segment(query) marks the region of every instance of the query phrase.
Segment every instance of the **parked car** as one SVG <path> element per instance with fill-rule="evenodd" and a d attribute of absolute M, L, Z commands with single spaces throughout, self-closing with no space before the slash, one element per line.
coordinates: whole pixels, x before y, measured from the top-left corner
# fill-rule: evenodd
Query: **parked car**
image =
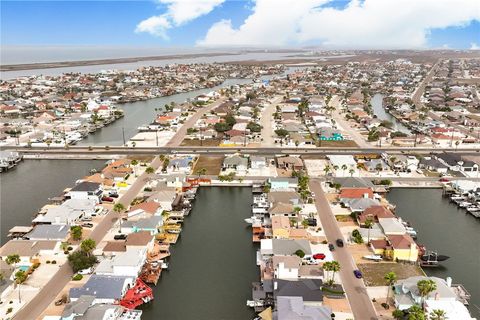
<path fill-rule="evenodd" d="M 125 240 L 127 237 L 127 235 L 125 234 L 118 234 L 114 236 L 114 240 Z"/>
<path fill-rule="evenodd" d="M 357 279 L 361 279 L 362 277 L 362 275 L 361 271 L 357 270 L 354 270 L 353 272 L 355 276 Z"/>
<path fill-rule="evenodd" d="M 316 253 L 318 254 L 314 254 L 313 257 L 313 258 L 318 260 L 322 260 L 326 258 L 326 255 L 322 253 Z"/>
<path fill-rule="evenodd" d="M 337 239 L 336 242 L 337 246 L 340 247 L 344 247 L 344 243 L 342 239 Z"/>
<path fill-rule="evenodd" d="M 91 223 L 85 223 L 81 225 L 82 227 L 89 228 L 93 228 L 93 224 Z"/>
<path fill-rule="evenodd" d="M 85 221 L 92 221 L 92 218 L 90 217 L 84 217 L 80 220 Z"/>
<path fill-rule="evenodd" d="M 91 274 L 93 272 L 93 268 L 91 267 L 86 269 L 80 270 L 79 269 L 78 274 L 85 275 Z"/>
<path fill-rule="evenodd" d="M 439 179 L 439 182 L 447 182 L 451 181 L 447 178 L 442 177 L 442 178 Z"/>
<path fill-rule="evenodd" d="M 312 226 L 313 227 L 317 226 L 317 219 L 313 218 L 308 218 L 307 221 L 308 226 Z"/>
<path fill-rule="evenodd" d="M 113 202 L 114 200 L 114 198 L 105 196 L 103 196 L 101 200 L 104 202 Z"/>
<path fill-rule="evenodd" d="M 329 245 L 328 243 L 328 247 L 330 251 L 334 251 L 335 248 L 333 244 L 330 243 Z"/>
<path fill-rule="evenodd" d="M 108 194 L 108 196 L 114 198 L 118 198 L 119 196 L 117 192 L 115 191 L 110 191 Z"/>

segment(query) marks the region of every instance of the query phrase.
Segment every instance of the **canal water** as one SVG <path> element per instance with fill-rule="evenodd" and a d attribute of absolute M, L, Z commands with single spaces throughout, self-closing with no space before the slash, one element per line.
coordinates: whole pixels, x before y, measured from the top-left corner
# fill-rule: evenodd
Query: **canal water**
<path fill-rule="evenodd" d="M 386 120 L 392 122 L 394 130 L 402 132 L 407 134 L 411 134 L 411 132 L 409 128 L 408 128 L 399 121 L 393 116 L 384 109 L 383 104 L 383 97 L 385 97 L 381 94 L 376 94 L 371 98 L 371 102 L 374 114 L 376 115 L 378 119 L 382 120 Z"/>
<path fill-rule="evenodd" d="M 46 204 L 49 198 L 59 195 L 65 188 L 73 186 L 76 180 L 89 174 L 91 169 L 100 169 L 105 165 L 105 160 L 25 160 L 13 169 L 4 173 L 0 174 L 0 231 L 1 235 L 0 244 L 4 244 L 7 240 L 8 230 L 17 225 L 27 226 L 31 225 L 31 221 L 38 210 Z"/>
<path fill-rule="evenodd" d="M 143 101 L 121 104 L 116 105 L 124 111 L 124 117 L 116 121 L 109 125 L 98 130 L 94 133 L 89 135 L 83 140 L 78 143 L 78 145 L 88 146 L 101 145 L 123 145 L 123 133 L 126 141 L 138 133 L 138 127 L 148 124 L 154 121 L 157 114 L 164 110 L 164 105 L 173 102 L 179 104 L 184 102 L 190 98 L 226 87 L 238 84 L 250 83 L 252 79 L 228 79 L 220 85 L 210 88 L 203 89 L 167 96 Z M 160 109 L 158 112 L 154 109 Z"/>
<path fill-rule="evenodd" d="M 256 264 L 256 248 L 252 242 L 251 230 L 244 221 L 251 213 L 252 195 L 250 187 L 200 187 L 190 215 L 185 220 L 179 241 L 171 247 L 172 255 L 170 259 L 168 271 L 163 271 L 160 280 L 154 290 L 154 301 L 143 307 L 142 320 L 166 319 L 171 320 L 195 319 L 200 320 L 237 320 L 253 319 L 253 310 L 246 306 L 247 299 L 251 299 L 251 283 L 259 280 L 259 270 Z"/>
<path fill-rule="evenodd" d="M 442 198 L 442 189 L 397 189 L 393 188 L 387 196 L 390 203 L 396 205 L 396 214 L 412 224 L 418 233 L 417 243 L 426 245 L 427 249 L 436 251 L 440 254 L 450 256 L 449 260 L 443 262 L 441 267 L 424 269 L 427 275 L 443 278 L 452 277 L 454 283 L 462 283 L 472 295 L 469 308 L 473 317 L 480 319 L 480 220 L 460 209 L 447 198 Z"/>

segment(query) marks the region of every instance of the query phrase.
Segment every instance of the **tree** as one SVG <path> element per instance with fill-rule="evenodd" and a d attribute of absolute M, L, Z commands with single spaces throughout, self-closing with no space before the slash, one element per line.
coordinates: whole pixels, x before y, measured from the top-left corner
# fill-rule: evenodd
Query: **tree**
<path fill-rule="evenodd" d="M 230 130 L 236 123 L 236 120 L 233 115 L 229 114 L 225 117 L 225 122 L 228 126 Z"/>
<path fill-rule="evenodd" d="M 80 249 L 89 256 L 90 256 L 92 252 L 95 248 L 96 247 L 96 243 L 93 239 L 89 238 L 84 240 L 83 240 L 80 245 Z"/>
<path fill-rule="evenodd" d="M 20 303 L 21 303 L 21 299 L 20 288 L 21 284 L 25 282 L 28 276 L 28 275 L 25 271 L 21 270 L 20 270 L 15 273 L 15 282 L 18 286 L 19 302 Z"/>
<path fill-rule="evenodd" d="M 365 224 L 365 225 L 368 229 L 367 244 L 370 244 L 370 231 L 372 227 L 374 222 L 372 218 L 371 217 L 367 217 L 364 224 Z"/>
<path fill-rule="evenodd" d="M 331 169 L 330 165 L 326 165 L 323 170 L 325 173 L 325 175 L 329 175 L 327 174 L 329 173 Z"/>
<path fill-rule="evenodd" d="M 230 130 L 231 129 L 227 123 L 223 122 L 219 122 L 214 125 L 214 127 L 215 131 L 220 132 L 225 132 Z"/>
<path fill-rule="evenodd" d="M 280 137 L 280 138 L 284 138 L 288 136 L 289 133 L 288 132 L 286 129 L 278 129 L 274 131 L 276 135 Z"/>
<path fill-rule="evenodd" d="M 425 314 L 422 308 L 417 305 L 414 305 L 410 307 L 407 312 L 408 312 L 407 320 L 426 320 L 425 315 Z"/>
<path fill-rule="evenodd" d="M 92 267 L 97 261 L 96 257 L 91 255 L 88 255 L 84 252 L 80 250 L 81 251 L 76 251 L 72 253 L 68 256 L 68 261 L 74 272 Z"/>
<path fill-rule="evenodd" d="M 138 164 L 139 163 L 138 160 L 133 159 L 130 163 L 130 165 L 134 167 L 133 170 L 134 168 L 134 175 L 137 176 L 136 169 L 136 167 Z"/>
<path fill-rule="evenodd" d="M 440 309 L 435 309 L 431 312 L 430 316 L 430 320 L 445 320 L 447 319 L 445 311 Z"/>
<path fill-rule="evenodd" d="M 397 281 L 397 277 L 396 273 L 392 271 L 385 274 L 384 278 L 385 282 L 388 287 L 386 302 L 388 305 L 389 296 L 391 288 L 396 282 Z"/>
<path fill-rule="evenodd" d="M 383 167 L 381 163 L 378 163 L 375 167 L 376 172 L 377 170 L 377 174 L 381 173 L 379 172 L 382 171 Z"/>
<path fill-rule="evenodd" d="M 355 171 L 352 167 L 349 171 L 351 177 L 353 177 L 353 175 L 355 172 Z"/>
<path fill-rule="evenodd" d="M 246 127 L 248 129 L 252 132 L 261 132 L 262 127 L 261 125 L 254 122 L 249 122 Z"/>
<path fill-rule="evenodd" d="M 149 174 L 153 174 L 155 171 L 153 167 L 150 166 L 146 168 L 145 173 Z"/>
<path fill-rule="evenodd" d="M 344 164 L 341 166 L 342 172 L 343 170 L 343 175 L 345 175 L 345 172 L 348 168 L 346 164 Z"/>
<path fill-rule="evenodd" d="M 4 283 L 3 282 L 5 278 L 4 273 L 2 272 L 0 272 L 0 283 Z"/>
<path fill-rule="evenodd" d="M 73 240 L 77 240 L 75 241 L 81 240 L 83 231 L 82 227 L 78 226 L 71 226 L 70 230 L 70 234 L 71 234 Z"/>
<path fill-rule="evenodd" d="M 299 249 L 300 250 L 295 251 L 295 255 L 296 255 L 301 258 L 303 258 L 305 256 L 305 252 L 303 250 Z"/>
<path fill-rule="evenodd" d="M 197 173 L 200 179 L 200 176 L 205 175 L 206 175 L 207 171 L 207 169 L 205 168 L 201 168 L 197 170 Z"/>
<path fill-rule="evenodd" d="M 424 304 L 425 300 L 426 296 L 427 298 L 429 294 L 437 289 L 437 286 L 435 282 L 431 279 L 424 279 L 426 280 L 421 280 L 417 282 L 417 287 L 422 298 L 422 305 Z"/>
<path fill-rule="evenodd" d="M 126 210 L 125 206 L 121 203 L 116 203 L 113 208 L 113 211 L 117 213 L 120 216 L 119 221 L 119 234 L 121 231 L 121 227 L 122 219 L 121 214 Z"/>
<path fill-rule="evenodd" d="M 16 267 L 16 264 L 20 262 L 21 260 L 19 255 L 17 254 L 10 254 L 12 255 L 8 255 L 5 261 L 8 265 L 13 265 L 13 269 L 17 268 Z"/>
<path fill-rule="evenodd" d="M 339 262 L 337 261 L 331 261 L 332 266 L 331 267 L 331 271 L 333 272 L 332 277 L 332 284 L 333 284 L 335 277 L 335 273 L 340 271 L 341 268 Z"/>
<path fill-rule="evenodd" d="M 405 315 L 403 311 L 399 309 L 397 309 L 392 312 L 392 314 L 393 318 L 397 320 L 403 320 Z"/>

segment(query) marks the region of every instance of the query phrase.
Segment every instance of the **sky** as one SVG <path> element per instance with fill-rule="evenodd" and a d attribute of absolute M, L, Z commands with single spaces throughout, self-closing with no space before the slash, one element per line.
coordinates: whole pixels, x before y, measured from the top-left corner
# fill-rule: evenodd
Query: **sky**
<path fill-rule="evenodd" d="M 214 48 L 221 47 L 297 47 L 314 46 L 326 49 L 433 49 L 440 48 L 463 49 L 480 49 L 480 0 L 259 0 L 162 0 L 140 1 L 42 1 L 0 0 L 1 10 L 1 46 L 20 45 L 104 45 Z"/>

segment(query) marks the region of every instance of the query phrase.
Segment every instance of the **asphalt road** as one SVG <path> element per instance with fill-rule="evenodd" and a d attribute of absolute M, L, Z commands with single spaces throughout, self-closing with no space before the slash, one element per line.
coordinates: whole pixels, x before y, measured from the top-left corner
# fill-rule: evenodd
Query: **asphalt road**
<path fill-rule="evenodd" d="M 71 279 L 73 275 L 71 268 L 67 262 L 59 268 L 59 269 L 51 278 L 49 281 L 31 301 L 26 305 L 15 315 L 14 319 L 22 320 L 39 318 L 44 311 L 53 301 Z M 112 210 L 110 210 L 99 224 L 95 228 L 90 235 L 91 239 L 95 240 L 97 244 L 101 242 L 106 233 L 111 229 L 118 220 L 118 214 Z M 136 181 L 131 186 L 127 192 L 120 198 L 118 202 L 123 204 L 127 207 L 138 193 L 145 186 L 147 175 L 144 173 L 138 177 Z M 156 169 L 160 166 L 161 162 L 157 156 L 152 162 L 151 166 Z"/>
<path fill-rule="evenodd" d="M 363 280 L 355 278 L 353 271 L 357 268 L 352 256 L 346 247 L 340 248 L 335 245 L 335 249 L 333 252 L 334 259 L 339 262 L 341 268 L 339 273 L 349 302 L 355 319 L 364 320 L 371 320 L 378 319 L 375 309 L 367 293 Z M 336 239 L 343 239 L 342 235 L 324 192 L 320 184 L 320 180 L 312 179 L 309 185 L 311 191 L 315 193 L 316 206 L 321 223 L 329 242 L 335 244 Z"/>
<path fill-rule="evenodd" d="M 179 146 L 181 144 L 187 133 L 188 128 L 192 128 L 197 121 L 205 114 L 217 107 L 227 99 L 223 98 L 218 100 L 214 103 L 200 109 L 185 122 L 172 138 L 166 145 L 171 147 L 175 146 Z"/>

